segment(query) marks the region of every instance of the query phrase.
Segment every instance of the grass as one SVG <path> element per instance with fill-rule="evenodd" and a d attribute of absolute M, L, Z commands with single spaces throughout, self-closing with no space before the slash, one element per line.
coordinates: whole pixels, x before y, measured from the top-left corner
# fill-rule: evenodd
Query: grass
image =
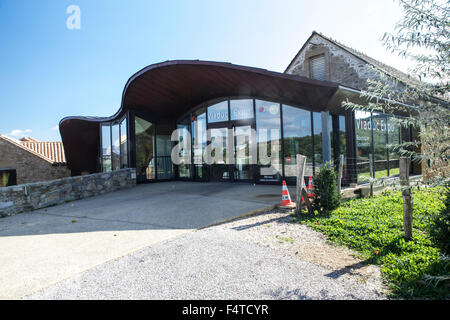
<path fill-rule="evenodd" d="M 383 170 L 375 171 L 375 179 L 388 177 L 388 173 L 386 168 L 385 170 Z M 358 173 L 358 181 L 369 181 L 370 177 L 370 173 L 368 172 Z M 389 171 L 390 176 L 398 175 L 399 173 L 399 168 L 391 168 Z"/>
<path fill-rule="evenodd" d="M 413 192 L 414 209 L 413 214 L 413 240 L 408 242 L 403 239 L 403 229 L 402 202 L 401 193 L 397 191 L 386 191 L 382 195 L 369 198 L 351 200 L 343 203 L 328 216 L 312 216 L 304 218 L 295 217 L 294 221 L 309 225 L 313 229 L 326 235 L 331 242 L 349 247 L 356 250 L 367 263 L 380 265 L 384 277 L 391 290 L 392 297 L 431 299 L 450 299 L 450 282 L 448 277 L 450 273 L 450 259 L 443 256 L 438 248 L 432 241 L 427 232 L 430 214 L 442 209 L 444 205 L 445 196 L 442 189 L 436 188 L 429 188 Z"/>
<path fill-rule="evenodd" d="M 276 239 L 277 237 L 279 243 L 287 242 L 288 243 L 292 243 L 290 244 L 294 243 L 294 239 L 290 237 L 286 237 L 276 236 Z"/>

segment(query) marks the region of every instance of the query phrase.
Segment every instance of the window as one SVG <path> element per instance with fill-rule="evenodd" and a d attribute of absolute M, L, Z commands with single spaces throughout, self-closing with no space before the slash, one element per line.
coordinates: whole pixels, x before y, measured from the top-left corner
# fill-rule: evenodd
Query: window
<path fill-rule="evenodd" d="M 171 157 L 171 153 L 173 145 L 173 143 L 171 140 L 171 135 L 173 131 L 173 125 L 156 124 L 156 136 L 157 174 L 157 179 L 164 180 L 173 178 L 173 165 Z"/>
<path fill-rule="evenodd" d="M 323 161 L 323 157 L 322 155 L 323 151 L 322 146 L 322 117 L 321 113 L 317 112 L 313 112 L 313 125 L 314 133 L 313 137 L 314 139 L 314 167 L 316 168 L 316 172 L 318 167 L 322 166 Z"/>
<path fill-rule="evenodd" d="M 111 154 L 112 164 L 112 170 L 116 170 L 120 169 L 120 133 L 119 124 L 115 124 L 111 126 L 112 134 L 112 150 Z"/>
<path fill-rule="evenodd" d="M 102 136 L 102 170 L 103 172 L 107 172 L 112 170 L 111 155 L 111 128 L 110 124 L 104 124 L 101 126 Z"/>
<path fill-rule="evenodd" d="M 372 148 L 372 134 L 371 130 L 372 126 L 371 117 L 371 113 L 363 111 L 355 111 L 356 137 L 357 161 L 356 166 L 358 176 L 357 178 L 358 182 L 364 181 L 368 181 L 370 177 L 369 167 L 369 157 L 372 153 L 371 146 Z"/>
<path fill-rule="evenodd" d="M 259 170 L 258 175 L 258 181 L 277 181 L 281 180 L 282 171 L 281 140 L 281 131 L 280 106 L 278 103 L 256 100 L 256 118 L 257 140 L 257 150 Z"/>
<path fill-rule="evenodd" d="M 0 187 L 6 187 L 10 186 L 15 185 L 17 184 L 16 177 L 16 170 L 14 169 L 0 169 Z"/>
<path fill-rule="evenodd" d="M 388 144 L 392 147 L 388 148 L 389 154 L 389 176 L 398 175 L 399 173 L 399 154 L 398 149 L 394 148 L 397 146 L 398 147 L 402 142 L 401 138 L 401 134 L 402 128 L 400 123 L 394 117 L 390 116 L 387 120 L 388 136 Z"/>
<path fill-rule="evenodd" d="M 191 165 L 190 163 L 191 155 L 188 153 L 191 152 L 190 146 L 192 142 L 187 140 L 191 138 L 189 129 L 190 121 L 189 117 L 186 117 L 177 124 L 178 134 L 179 153 L 178 155 L 182 162 L 178 166 L 178 177 L 181 178 L 187 178 L 185 179 L 191 178 Z"/>
<path fill-rule="evenodd" d="M 231 100 L 230 103 L 230 110 L 231 114 L 230 116 L 231 120 L 238 120 L 249 119 L 253 118 L 253 100 L 251 99 L 245 99 L 241 100 Z"/>
<path fill-rule="evenodd" d="M 387 143 L 387 119 L 385 114 L 373 112 L 372 115 L 373 128 L 374 158 L 374 170 L 375 178 L 382 178 L 388 176 L 387 149 L 386 147 Z"/>
<path fill-rule="evenodd" d="M 228 102 L 227 100 L 216 104 L 209 107 L 208 108 L 208 122 L 210 123 L 227 121 L 229 120 L 228 113 Z"/>
<path fill-rule="evenodd" d="M 135 119 L 135 128 L 136 150 L 136 167 L 137 177 L 138 181 L 142 181 L 155 179 L 155 160 L 154 125 L 150 122 L 136 116 Z"/>
<path fill-rule="evenodd" d="M 310 72 L 310 78 L 318 80 L 323 80 L 323 81 L 327 80 L 326 66 L 325 55 L 321 55 L 310 58 L 309 62 Z"/>
<path fill-rule="evenodd" d="M 191 121 L 192 149 L 193 151 L 192 156 L 193 154 L 192 162 L 194 166 L 194 179 L 198 179 L 202 180 L 207 179 L 208 175 L 208 168 L 205 163 L 204 154 L 207 144 L 207 139 L 206 112 L 206 108 L 204 107 L 193 113 Z"/>
<path fill-rule="evenodd" d="M 296 155 L 301 154 L 306 156 L 307 160 L 305 176 L 312 176 L 312 153 L 311 118 L 311 113 L 308 111 L 285 105 L 282 106 L 283 118 L 283 131 L 284 153 L 284 167 L 286 179 L 295 179 L 297 170 L 296 167 Z"/>
<path fill-rule="evenodd" d="M 127 168 L 128 166 L 128 149 L 127 128 L 127 118 L 125 117 L 120 124 L 120 167 L 123 168 Z"/>

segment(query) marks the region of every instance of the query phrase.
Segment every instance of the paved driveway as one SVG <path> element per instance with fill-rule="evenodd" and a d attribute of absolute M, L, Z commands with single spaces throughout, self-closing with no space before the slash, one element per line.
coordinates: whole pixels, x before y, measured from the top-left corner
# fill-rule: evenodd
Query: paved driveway
<path fill-rule="evenodd" d="M 178 236 L 200 228 L 279 203 L 281 199 L 281 186 L 271 186 L 231 183 L 166 182 L 138 186 L 134 188 L 68 203 L 53 207 L 0 219 L 0 299 L 15 299 L 23 297 L 100 264 L 146 247 Z"/>

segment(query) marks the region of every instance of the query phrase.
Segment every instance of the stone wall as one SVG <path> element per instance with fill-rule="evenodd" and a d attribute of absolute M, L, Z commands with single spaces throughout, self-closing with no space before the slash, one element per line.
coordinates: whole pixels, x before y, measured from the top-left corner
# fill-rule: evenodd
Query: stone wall
<path fill-rule="evenodd" d="M 315 34 L 306 45 L 304 49 L 285 73 L 294 74 L 310 78 L 309 67 L 309 58 L 319 55 L 325 55 L 327 74 L 327 80 L 336 82 L 342 85 L 357 89 L 367 89 L 367 79 L 379 79 L 379 74 L 364 61 L 356 57 L 352 54 L 321 37 L 320 35 Z M 397 83 L 398 89 L 401 89 L 402 85 Z"/>
<path fill-rule="evenodd" d="M 69 169 L 64 165 L 55 165 L 39 156 L 20 147 L 4 139 L 0 139 L 0 168 L 11 168 L 16 169 L 17 180 L 17 184 L 31 183 L 34 182 L 57 179 L 65 177 L 70 177 L 71 174 Z"/>
<path fill-rule="evenodd" d="M 0 188 L 0 217 L 17 214 L 26 211 L 34 210 L 84 198 L 98 195 L 113 191 L 132 187 L 136 185 L 136 170 L 128 168 L 104 173 L 99 173 L 81 176 L 70 177 L 49 181 L 38 182 Z"/>

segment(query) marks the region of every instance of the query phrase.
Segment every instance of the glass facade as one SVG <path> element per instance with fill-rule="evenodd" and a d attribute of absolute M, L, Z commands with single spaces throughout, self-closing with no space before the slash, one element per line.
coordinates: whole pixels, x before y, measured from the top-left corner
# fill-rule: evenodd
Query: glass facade
<path fill-rule="evenodd" d="M 104 172 L 135 165 L 138 182 L 179 179 L 206 181 L 246 181 L 264 183 L 280 183 L 283 179 L 290 183 L 295 183 L 297 169 L 296 154 L 304 154 L 307 158 L 305 177 L 312 176 L 315 170 L 323 164 L 323 146 L 322 113 L 310 111 L 297 106 L 285 105 L 278 102 L 249 98 L 233 98 L 210 104 L 203 104 L 175 122 L 171 123 L 147 119 L 148 115 L 134 114 L 125 116 L 119 122 L 101 124 L 101 165 Z M 407 137 L 409 131 L 402 128 L 394 116 L 374 112 L 354 111 L 355 151 L 347 150 L 348 141 L 354 137 L 347 137 L 346 116 L 330 114 L 328 120 L 330 136 L 331 159 L 336 163 L 342 153 L 344 157 L 343 182 L 367 182 L 371 175 L 369 168 L 373 167 L 375 179 L 398 174 L 398 153 L 388 144 L 398 144 Z M 173 147 L 178 144 L 178 156 L 181 161 L 175 165 L 171 159 Z M 347 155 L 349 151 L 356 152 L 356 157 L 352 163 L 351 167 L 347 167 Z M 178 129 L 177 142 L 171 140 L 174 129 Z M 128 119 L 133 123 L 130 130 Z M 131 129 L 132 137 L 127 135 Z"/>
<path fill-rule="evenodd" d="M 396 120 L 393 116 L 387 116 L 388 145 L 392 145 L 388 149 L 388 160 L 389 176 L 399 175 L 399 154 L 394 146 L 402 143 L 402 129 L 401 125 Z M 405 139 L 406 142 L 409 139 Z M 408 130 L 403 130 L 404 132 Z"/>
<path fill-rule="evenodd" d="M 191 152 L 190 145 L 191 147 L 190 135 L 189 118 L 185 118 L 177 124 L 178 134 L 178 139 L 180 147 L 178 156 L 181 160 L 178 166 L 178 177 L 184 179 L 188 179 L 192 178 L 191 161 L 191 154 L 188 154 Z"/>
<path fill-rule="evenodd" d="M 388 176 L 388 167 L 387 160 L 388 162 L 387 153 L 387 119 L 385 114 L 379 113 L 372 113 L 373 143 L 373 152 L 374 170 L 375 178 L 382 178 Z"/>
<path fill-rule="evenodd" d="M 171 157 L 171 153 L 173 146 L 171 139 L 171 135 L 174 128 L 170 125 L 156 124 L 156 151 L 157 167 L 156 169 L 157 179 L 162 180 L 173 179 L 174 175 L 173 165 Z"/>
<path fill-rule="evenodd" d="M 314 133 L 313 137 L 314 141 L 313 140 L 314 150 L 314 168 L 320 167 L 321 166 L 323 161 L 322 152 L 322 118 L 321 113 L 315 112 L 312 113 L 313 117 L 313 128 Z"/>
<path fill-rule="evenodd" d="M 101 125 L 101 138 L 102 146 L 101 150 L 102 154 L 101 156 L 102 170 L 103 172 L 107 172 L 112 170 L 111 155 L 111 128 L 110 124 L 105 124 Z"/>
<path fill-rule="evenodd" d="M 357 178 L 358 182 L 363 182 L 368 181 L 371 176 L 377 179 L 399 174 L 399 155 L 395 147 L 402 142 L 402 129 L 400 123 L 396 121 L 396 117 L 382 113 L 374 112 L 373 113 L 360 111 L 355 111 L 355 124 L 357 152 Z M 370 172 L 370 167 L 373 167 L 373 173 Z"/>
<path fill-rule="evenodd" d="M 240 100 L 230 100 L 230 120 L 237 120 L 252 119 L 253 117 L 253 100 L 251 99 L 244 99 Z"/>
<path fill-rule="evenodd" d="M 155 179 L 155 140 L 154 142 L 155 129 L 154 125 L 150 122 L 136 116 L 135 119 L 135 133 L 136 155 L 136 167 L 137 181 L 142 182 L 142 181 L 151 180 Z"/>
<path fill-rule="evenodd" d="M 370 170 L 369 159 L 372 155 L 372 129 L 371 113 L 363 111 L 355 111 L 355 121 L 356 143 L 356 160 L 357 182 L 368 181 L 370 177 Z"/>
<path fill-rule="evenodd" d="M 207 144 L 207 128 L 206 113 L 206 109 L 207 108 L 203 107 L 192 113 L 191 121 L 192 149 L 193 179 L 200 180 L 206 180 L 208 177 L 208 167 L 205 163 L 204 154 Z"/>
<path fill-rule="evenodd" d="M 256 100 L 255 103 L 257 138 L 257 153 L 259 170 L 257 172 L 257 181 L 262 182 L 280 181 L 282 177 L 281 127 L 280 104 L 261 100 Z"/>
<path fill-rule="evenodd" d="M 128 129 L 127 122 L 127 118 L 125 117 L 120 123 L 120 167 L 123 168 L 127 168 L 128 166 L 128 140 L 127 127 Z"/>
<path fill-rule="evenodd" d="M 128 167 L 128 136 L 127 132 L 128 128 L 126 116 L 119 121 L 114 123 L 105 123 L 101 124 L 101 147 L 100 149 L 101 153 L 100 158 L 101 170 L 104 172 L 115 170 Z"/>
<path fill-rule="evenodd" d="M 111 156 L 112 162 L 111 160 L 112 166 L 112 170 L 116 170 L 120 169 L 120 131 L 119 124 L 115 124 L 111 126 L 112 138 L 112 148 Z"/>
<path fill-rule="evenodd" d="M 230 162 L 227 140 L 228 138 L 228 132 L 227 128 L 213 128 L 208 131 L 209 132 L 209 136 L 208 140 L 212 142 L 210 143 L 216 147 L 211 150 L 211 180 L 229 180 L 230 178 L 229 166 Z"/>
<path fill-rule="evenodd" d="M 209 107 L 208 108 L 208 123 L 222 122 L 227 121 L 229 120 L 228 113 L 228 102 L 227 100 L 216 104 Z"/>
<path fill-rule="evenodd" d="M 284 166 L 285 178 L 291 180 L 295 180 L 297 171 L 296 166 L 296 155 L 301 154 L 307 156 L 306 170 L 305 175 L 309 176 L 313 175 L 312 157 L 313 153 L 312 141 L 311 112 L 309 111 L 286 105 L 282 105 L 283 134 L 284 154 Z"/>

